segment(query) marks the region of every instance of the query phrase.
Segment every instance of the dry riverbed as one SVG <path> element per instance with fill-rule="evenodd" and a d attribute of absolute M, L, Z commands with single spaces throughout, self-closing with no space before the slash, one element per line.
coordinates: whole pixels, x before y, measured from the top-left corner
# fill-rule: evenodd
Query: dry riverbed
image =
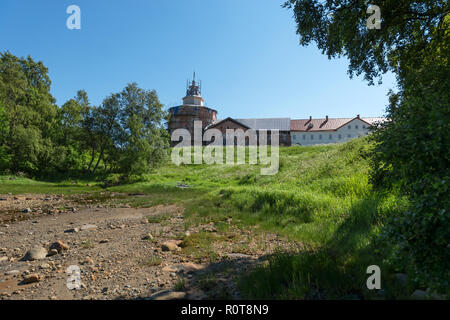
<path fill-rule="evenodd" d="M 236 282 L 237 277 L 250 268 L 265 261 L 268 256 L 278 250 L 298 249 L 302 244 L 290 242 L 274 234 L 258 232 L 256 228 L 238 228 L 230 218 L 223 222 L 224 228 L 217 228 L 214 223 L 187 223 L 181 206 L 174 205 L 163 205 L 146 208 L 132 208 L 123 201 L 141 195 L 108 194 L 104 201 L 93 200 L 87 195 L 68 196 L 58 195 L 0 195 L 0 299 L 218 299 L 232 299 L 241 298 Z M 69 289 L 66 282 L 71 277 L 67 270 L 80 270 L 81 288 Z"/>

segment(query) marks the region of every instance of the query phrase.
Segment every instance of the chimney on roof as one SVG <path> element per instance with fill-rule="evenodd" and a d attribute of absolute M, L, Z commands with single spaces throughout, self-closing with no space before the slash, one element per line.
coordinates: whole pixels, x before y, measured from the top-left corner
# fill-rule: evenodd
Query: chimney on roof
<path fill-rule="evenodd" d="M 305 126 L 309 124 L 308 123 L 312 122 L 312 117 L 311 115 L 309 119 L 305 124 Z"/>
<path fill-rule="evenodd" d="M 360 115 L 358 113 L 357 118 L 360 119 Z"/>
<path fill-rule="evenodd" d="M 328 116 L 327 114 L 325 120 L 320 126 L 321 127 L 323 127 L 328 121 Z"/>

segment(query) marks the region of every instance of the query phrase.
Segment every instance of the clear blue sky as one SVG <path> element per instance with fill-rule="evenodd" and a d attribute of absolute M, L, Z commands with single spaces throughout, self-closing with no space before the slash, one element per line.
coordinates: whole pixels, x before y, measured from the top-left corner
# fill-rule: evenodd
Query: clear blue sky
<path fill-rule="evenodd" d="M 180 104 L 185 91 L 186 79 L 191 78 L 194 68 L 203 85 L 203 94 L 208 106 L 217 108 L 220 119 L 229 116 L 238 118 L 255 117 L 289 117 L 293 118 L 324 117 L 327 113 L 330 117 L 375 116 L 382 116 L 388 101 L 387 90 L 395 86 L 393 75 L 386 75 L 382 86 L 369 86 L 361 77 L 350 80 L 347 74 L 348 61 L 344 58 L 330 61 L 314 46 L 300 47 L 291 11 L 281 8 L 282 0 L 69 0 L 0 0 L 0 51 L 8 50 L 18 56 L 30 55 L 36 60 L 41 60 L 48 67 L 52 83 L 52 92 L 59 106 L 75 95 L 78 89 L 86 89 L 93 104 L 98 105 L 110 93 L 120 91 L 127 83 L 136 82 L 143 88 L 156 90 L 162 103 L 168 107 Z M 66 9 L 71 3 L 81 7 L 81 30 L 68 30 Z"/>

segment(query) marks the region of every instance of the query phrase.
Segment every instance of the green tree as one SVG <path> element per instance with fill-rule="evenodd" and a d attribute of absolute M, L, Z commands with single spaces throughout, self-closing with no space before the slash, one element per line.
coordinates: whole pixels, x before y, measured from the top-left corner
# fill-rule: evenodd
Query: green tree
<path fill-rule="evenodd" d="M 375 0 L 371 1 L 355 0 L 290 0 L 283 5 L 293 10 L 301 45 L 308 45 L 313 42 L 330 58 L 345 56 L 349 59 L 349 75 L 363 75 L 370 85 L 377 79 L 381 81 L 382 74 L 391 71 L 397 76 L 399 92 L 390 92 L 390 103 L 387 109 L 387 120 L 374 134 L 375 149 L 373 154 L 371 179 L 376 188 L 397 188 L 410 197 L 411 205 L 410 210 L 390 219 L 384 234 L 395 246 L 400 265 L 414 271 L 417 281 L 432 287 L 448 290 L 449 284 L 450 257 L 449 242 L 450 237 L 449 218 L 449 152 L 450 124 L 449 98 L 450 86 L 449 47 L 449 17 L 450 7 L 447 0 Z M 368 29 L 366 25 L 369 4 L 378 6 L 381 11 L 381 29 Z"/>
<path fill-rule="evenodd" d="M 10 169 L 15 172 L 24 171 L 33 174 L 46 174 L 58 167 L 63 159 L 63 153 L 59 152 L 60 147 L 54 144 L 54 139 L 60 127 L 57 119 L 58 107 L 54 104 L 55 100 L 50 93 L 50 81 L 47 68 L 40 62 L 35 62 L 31 57 L 23 58 L 18 58 L 8 52 L 0 54 L 0 100 L 5 112 L 6 119 L 2 120 L 7 125 L 7 135 L 2 138 L 1 144 L 10 156 Z"/>
<path fill-rule="evenodd" d="M 124 153 L 121 162 L 121 166 L 124 172 L 131 174 L 141 174 L 147 172 L 152 168 L 159 165 L 165 157 L 168 147 L 166 134 L 162 127 L 162 122 L 165 117 L 165 113 L 155 91 L 151 90 L 147 91 L 138 87 L 136 83 L 131 83 L 117 96 L 121 107 L 121 123 L 123 130 L 123 149 Z"/>

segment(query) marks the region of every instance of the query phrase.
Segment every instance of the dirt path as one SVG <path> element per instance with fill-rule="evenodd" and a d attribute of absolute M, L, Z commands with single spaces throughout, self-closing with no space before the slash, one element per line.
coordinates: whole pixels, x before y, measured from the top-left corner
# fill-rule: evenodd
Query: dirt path
<path fill-rule="evenodd" d="M 92 205 L 53 196 L 26 196 L 16 197 L 0 195 L 0 243 L 0 299 L 164 299 L 185 298 L 190 299 L 239 298 L 240 294 L 235 285 L 235 277 L 249 267 L 262 262 L 266 256 L 279 248 L 288 249 L 292 244 L 272 234 L 254 233 L 251 229 L 243 231 L 233 226 L 231 218 L 225 231 L 217 231 L 213 224 L 197 225 L 186 224 L 183 214 L 183 208 L 174 205 L 143 208 L 111 207 L 107 205 Z M 48 250 L 52 244 L 59 240 L 69 247 L 56 254 L 32 261 L 20 261 L 31 247 L 40 246 Z M 81 272 L 81 288 L 69 290 L 67 286 L 69 266 L 76 266 Z M 50 209 L 39 210 L 45 203 Z M 24 284 L 24 279 L 37 282 Z M 31 280 L 35 274 L 39 279 Z"/>

